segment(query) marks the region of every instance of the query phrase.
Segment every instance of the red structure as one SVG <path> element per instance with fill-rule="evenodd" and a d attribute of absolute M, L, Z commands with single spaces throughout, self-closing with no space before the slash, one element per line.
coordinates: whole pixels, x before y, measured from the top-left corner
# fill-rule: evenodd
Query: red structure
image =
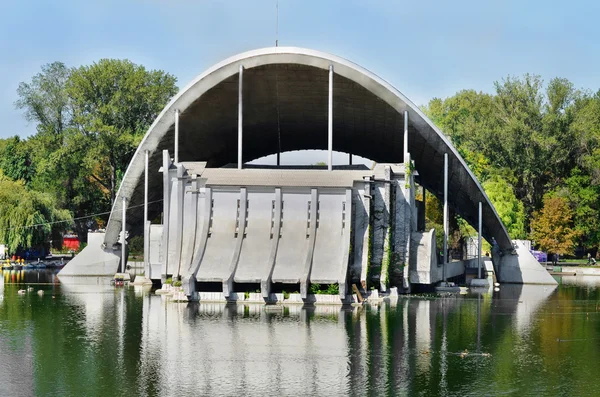
<path fill-rule="evenodd" d="M 63 238 L 63 247 L 68 249 L 70 250 L 77 251 L 79 248 L 80 243 L 77 235 L 74 235 L 70 234 L 68 235 L 64 235 Z"/>

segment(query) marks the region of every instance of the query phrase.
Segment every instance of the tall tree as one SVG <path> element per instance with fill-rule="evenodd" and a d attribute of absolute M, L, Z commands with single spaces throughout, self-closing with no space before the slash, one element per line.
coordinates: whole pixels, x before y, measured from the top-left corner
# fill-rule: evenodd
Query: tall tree
<path fill-rule="evenodd" d="M 526 75 L 521 78 L 511 76 L 495 84 L 496 91 L 495 95 L 464 91 L 444 100 L 435 99 L 424 109 L 451 139 L 472 169 L 483 183 L 490 178 L 499 176 L 513 187 L 516 198 L 523 203 L 526 216 L 525 223 L 526 230 L 533 211 L 541 208 L 543 195 L 561 184 L 577 161 L 579 140 L 576 131 L 572 127 L 577 114 L 578 104 L 584 95 L 574 89 L 571 83 L 564 79 L 552 79 L 545 88 L 540 76 Z"/>
<path fill-rule="evenodd" d="M 109 210 L 117 191 L 119 182 L 142 136 L 169 99 L 176 93 L 176 79 L 171 75 L 162 71 L 148 70 L 127 60 L 112 60 L 104 59 L 93 65 L 70 69 L 58 62 L 43 66 L 41 71 L 28 83 L 21 83 L 18 90 L 19 99 L 15 105 L 24 111 L 26 119 L 37 123 L 37 133 L 28 140 L 31 149 L 34 172 L 30 185 L 32 189 L 52 193 L 59 207 L 67 209 L 77 218 Z M 75 222 L 75 228 L 80 238 L 85 242 L 88 228 L 92 226 L 87 218 Z"/>
<path fill-rule="evenodd" d="M 177 92 L 176 77 L 162 71 L 150 71 L 127 60 L 103 59 L 90 66 L 84 66 L 74 69 L 69 78 L 66 91 L 72 103 L 73 111 L 73 121 L 76 127 L 74 134 L 78 140 L 85 141 L 88 149 L 83 162 L 90 177 L 110 198 L 111 203 L 114 201 L 119 181 L 146 130 L 171 97 Z"/>
<path fill-rule="evenodd" d="M 566 199 L 559 197 L 554 197 L 546 196 L 544 199 L 544 207 L 539 211 L 534 212 L 533 218 L 531 222 L 531 237 L 539 246 L 543 250 L 563 255 L 573 253 L 577 237 L 579 236 L 579 232 L 573 228 L 573 213 Z"/>

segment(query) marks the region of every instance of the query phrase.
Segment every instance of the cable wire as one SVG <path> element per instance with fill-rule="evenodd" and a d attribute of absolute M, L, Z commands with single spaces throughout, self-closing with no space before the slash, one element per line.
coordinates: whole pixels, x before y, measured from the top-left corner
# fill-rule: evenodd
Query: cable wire
<path fill-rule="evenodd" d="M 84 219 L 91 218 L 103 215 L 112 214 L 112 210 L 107 212 L 98 213 L 85 216 L 77 217 L 72 219 L 66 220 L 57 221 L 41 223 L 32 225 L 24 226 L 16 226 L 9 228 L 2 230 L 7 231 L 19 229 L 23 229 L 37 227 L 46 225 L 50 225 L 62 223 L 68 223 Z M 144 204 L 140 204 L 133 206 L 127 207 L 127 211 L 129 209 L 138 208 L 144 206 Z M 160 202 L 165 199 L 160 199 L 148 203 L 148 205 Z"/>

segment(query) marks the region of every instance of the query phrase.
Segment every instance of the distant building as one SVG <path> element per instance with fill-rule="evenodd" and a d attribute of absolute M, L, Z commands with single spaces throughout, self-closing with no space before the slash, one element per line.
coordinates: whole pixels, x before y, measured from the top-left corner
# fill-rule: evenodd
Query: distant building
<path fill-rule="evenodd" d="M 80 243 L 78 236 L 73 234 L 68 234 L 63 236 L 63 248 L 65 248 L 69 250 L 77 251 L 79 249 Z"/>

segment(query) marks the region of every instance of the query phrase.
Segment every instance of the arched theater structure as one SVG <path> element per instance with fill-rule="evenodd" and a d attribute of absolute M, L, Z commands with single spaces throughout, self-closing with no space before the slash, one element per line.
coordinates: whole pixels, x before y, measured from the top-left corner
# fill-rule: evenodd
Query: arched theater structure
<path fill-rule="evenodd" d="M 439 261 L 434 233 L 423 231 L 424 204 L 415 199 L 416 189 L 425 188 L 477 229 L 479 203 L 482 208 L 482 236 L 494 245 L 493 259 L 496 276 L 502 282 L 525 283 L 556 283 L 523 246 L 514 245 L 482 187 L 447 137 L 404 95 L 378 76 L 347 60 L 318 51 L 288 47 L 276 47 L 242 53 L 218 63 L 192 81 L 162 111 L 143 138 L 125 174 L 105 233 L 91 235 L 88 247 L 63 270 L 60 275 L 115 273 L 120 262 L 119 236 L 123 228 L 123 206 L 126 206 L 126 228 L 130 236 L 145 233 L 146 274 L 155 279 L 180 276 L 189 295 L 209 283 L 220 285 L 225 298 L 241 284 L 257 284 L 266 298 L 275 284 L 298 284 L 304 298 L 310 284 L 339 284 L 341 296 L 349 291 L 349 285 L 374 285 L 383 289 L 395 285 L 406 291 L 414 284 L 432 284 L 465 271 L 466 262 Z M 298 168 L 249 166 L 246 162 L 268 155 L 304 149 L 321 149 L 358 155 L 376 161 L 374 169 L 354 165 Z M 143 207 L 147 185 L 147 220 L 162 219 L 159 225 L 145 221 Z"/>

